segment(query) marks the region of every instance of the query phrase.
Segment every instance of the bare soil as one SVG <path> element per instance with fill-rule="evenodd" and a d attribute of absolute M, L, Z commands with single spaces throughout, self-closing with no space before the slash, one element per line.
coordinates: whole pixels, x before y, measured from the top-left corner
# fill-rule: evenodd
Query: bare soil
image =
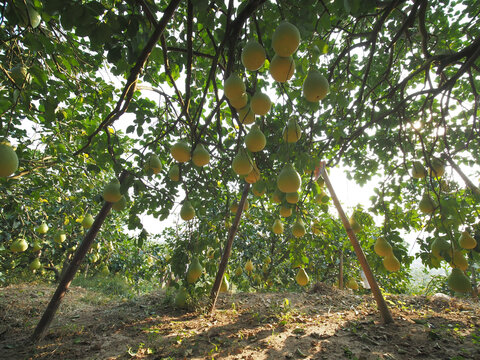
<path fill-rule="evenodd" d="M 165 291 L 159 291 L 133 300 L 121 301 L 76 286 L 70 289 L 44 339 L 35 345 L 29 344 L 28 339 L 55 289 L 48 285 L 25 284 L 0 288 L 0 359 L 24 359 L 282 359 L 480 359 L 480 307 L 478 303 L 470 300 L 385 295 L 396 323 L 387 325 L 382 324 L 373 297 L 369 295 L 356 295 L 349 291 L 341 291 L 323 284 L 318 284 L 305 293 L 251 293 L 221 294 L 215 312 L 211 315 L 200 310 L 191 312 L 178 310 L 171 306 Z"/>

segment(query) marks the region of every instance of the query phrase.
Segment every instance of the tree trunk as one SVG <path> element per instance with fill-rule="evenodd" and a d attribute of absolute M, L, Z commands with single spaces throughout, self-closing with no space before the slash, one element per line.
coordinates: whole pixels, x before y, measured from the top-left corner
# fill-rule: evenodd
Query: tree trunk
<path fill-rule="evenodd" d="M 109 202 L 105 202 L 102 208 L 95 219 L 94 223 L 77 249 L 71 262 L 64 272 L 59 284 L 34 332 L 31 337 L 30 340 L 34 343 L 38 342 L 43 336 L 45 332 L 51 323 L 55 314 L 69 287 L 76 273 L 93 242 L 109 212 L 113 204 Z M 120 183 L 123 182 L 128 172 L 123 171 L 119 178 Z"/>
<path fill-rule="evenodd" d="M 325 169 L 325 163 L 321 163 L 320 172 L 329 190 L 331 196 L 344 226 L 347 232 L 347 234 L 355 251 L 357 257 L 369 283 L 374 297 L 381 314 L 382 319 L 384 323 L 390 323 L 394 322 L 393 318 L 388 308 L 365 256 L 361 247 L 356 237 L 336 195 Z"/>
<path fill-rule="evenodd" d="M 209 312 L 213 312 L 215 308 L 216 303 L 221 283 L 227 267 L 235 234 L 236 234 L 246 199 L 250 188 L 250 184 L 246 183 L 244 187 L 241 199 L 232 225 L 229 230 L 227 241 L 222 257 L 216 277 L 211 291 L 210 300 L 210 307 Z"/>

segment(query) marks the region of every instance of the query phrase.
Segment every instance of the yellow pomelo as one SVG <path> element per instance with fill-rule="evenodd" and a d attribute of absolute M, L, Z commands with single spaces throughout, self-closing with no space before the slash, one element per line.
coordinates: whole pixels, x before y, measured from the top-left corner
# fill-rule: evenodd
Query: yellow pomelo
<path fill-rule="evenodd" d="M 179 164 L 173 164 L 170 169 L 169 172 L 169 176 L 170 180 L 177 182 L 180 180 L 180 169 L 178 165 Z"/>
<path fill-rule="evenodd" d="M 303 86 L 303 94 L 307 101 L 313 102 L 317 102 L 325 98 L 329 90 L 329 85 L 327 80 L 319 71 L 315 70 L 310 70 L 307 75 L 304 81 Z"/>
<path fill-rule="evenodd" d="M 173 158 L 177 161 L 181 163 L 189 161 L 191 157 L 190 151 L 190 147 L 186 141 L 182 140 L 181 140 L 176 143 L 170 148 L 170 152 Z"/>
<path fill-rule="evenodd" d="M 385 257 L 393 254 L 393 250 L 392 247 L 384 237 L 378 237 L 375 243 L 374 248 L 375 253 L 380 256 Z"/>
<path fill-rule="evenodd" d="M 66 239 L 66 234 L 63 230 L 59 230 L 55 233 L 54 238 L 54 242 L 59 243 L 57 244 L 63 243 Z"/>
<path fill-rule="evenodd" d="M 195 216 L 195 211 L 193 207 L 190 202 L 191 201 L 185 200 L 181 208 L 180 213 L 181 218 L 185 221 L 187 221 L 192 220 Z"/>
<path fill-rule="evenodd" d="M 273 202 L 278 204 L 282 203 L 282 201 L 284 197 L 284 193 L 283 193 L 277 188 L 272 195 L 271 200 Z"/>
<path fill-rule="evenodd" d="M 299 200 L 300 195 L 299 194 L 298 192 L 294 192 L 290 193 L 287 193 L 285 197 L 287 202 L 291 204 L 296 204 Z"/>
<path fill-rule="evenodd" d="M 252 170 L 250 173 L 245 176 L 244 180 L 248 183 L 253 184 L 260 180 L 261 179 L 261 175 L 259 170 L 255 163 L 253 163 Z"/>
<path fill-rule="evenodd" d="M 306 232 L 303 220 L 301 219 L 297 219 L 297 221 L 293 224 L 292 229 L 292 234 L 296 237 L 300 237 L 304 236 Z"/>
<path fill-rule="evenodd" d="M 303 268 L 299 268 L 299 269 L 295 277 L 296 282 L 301 286 L 305 286 L 308 284 L 309 280 L 309 278 L 307 274 Z"/>
<path fill-rule="evenodd" d="M 291 79 L 294 74 L 295 70 L 295 62 L 291 56 L 287 57 L 282 57 L 275 55 L 272 60 L 270 66 L 269 70 L 270 74 L 274 80 L 278 82 L 283 83 Z"/>
<path fill-rule="evenodd" d="M 463 231 L 459 239 L 459 244 L 462 248 L 467 249 L 473 249 L 475 248 L 477 244 L 476 240 L 472 237 L 468 231 Z"/>
<path fill-rule="evenodd" d="M 255 115 L 251 109 L 249 105 L 246 106 L 238 110 L 238 113 L 239 119 L 242 124 L 247 125 L 251 124 L 255 122 Z"/>
<path fill-rule="evenodd" d="M 398 259 L 392 254 L 388 256 L 386 256 L 383 260 L 383 264 L 386 270 L 390 271 L 391 272 L 395 272 L 399 270 L 400 268 L 400 263 Z"/>
<path fill-rule="evenodd" d="M 439 177 L 443 176 L 443 175 L 445 171 L 445 165 L 443 161 L 443 160 L 440 159 L 435 157 L 431 160 L 430 175 L 432 176 Z"/>
<path fill-rule="evenodd" d="M 112 179 L 105 187 L 103 193 L 103 197 L 106 202 L 109 202 L 114 203 L 118 201 L 122 198 L 122 195 L 120 191 L 120 182 L 116 179 Z"/>
<path fill-rule="evenodd" d="M 7 141 L 2 143 L 0 143 L 0 177 L 7 177 L 13 174 L 17 170 L 18 166 L 18 158 L 16 153 Z"/>
<path fill-rule="evenodd" d="M 124 210 L 127 206 L 127 201 L 125 197 L 126 196 L 122 196 L 120 200 L 116 202 L 112 205 L 112 209 L 116 211 L 120 211 Z"/>
<path fill-rule="evenodd" d="M 190 285 L 191 284 L 195 283 L 200 277 L 202 273 L 203 269 L 197 257 L 194 257 L 188 268 L 187 275 L 187 281 Z"/>
<path fill-rule="evenodd" d="M 29 265 L 29 269 L 33 271 L 33 270 L 37 270 L 41 268 L 42 266 L 40 261 L 39 258 L 35 258 Z"/>
<path fill-rule="evenodd" d="M 185 289 L 184 288 L 180 288 L 180 289 L 176 295 L 174 301 L 176 307 L 179 308 L 185 308 L 187 304 L 187 299 L 188 295 Z"/>
<path fill-rule="evenodd" d="M 279 212 L 280 216 L 284 217 L 288 217 L 292 215 L 292 208 L 289 207 L 285 205 L 282 205 L 279 210 Z"/>
<path fill-rule="evenodd" d="M 250 157 L 246 151 L 245 149 L 241 148 L 233 160 L 232 165 L 232 167 L 235 173 L 241 176 L 246 175 L 247 175 L 252 171 L 253 167 L 253 163 Z"/>
<path fill-rule="evenodd" d="M 235 271 L 235 275 L 238 276 L 242 275 L 243 274 L 243 270 L 241 266 L 238 266 Z"/>
<path fill-rule="evenodd" d="M 279 190 L 285 193 L 297 192 L 301 186 L 301 178 L 299 174 L 295 169 L 292 164 L 287 164 L 280 173 L 277 178 L 277 185 Z"/>
<path fill-rule="evenodd" d="M 251 71 L 255 71 L 261 68 L 264 63 L 266 58 L 266 54 L 264 49 L 261 44 L 256 41 L 252 40 L 245 45 L 242 51 L 241 56 L 241 60 L 246 69 Z"/>
<path fill-rule="evenodd" d="M 43 223 L 37 227 L 36 231 L 40 234 L 46 234 L 48 232 L 49 228 L 47 224 L 45 223 Z"/>
<path fill-rule="evenodd" d="M 26 240 L 24 239 L 17 239 L 11 244 L 10 249 L 13 252 L 23 252 L 28 248 L 28 244 Z"/>
<path fill-rule="evenodd" d="M 223 276 L 222 281 L 220 287 L 220 289 L 219 289 L 221 293 L 227 292 L 229 289 L 229 285 L 228 281 L 225 276 Z"/>
<path fill-rule="evenodd" d="M 41 250 L 42 248 L 42 244 L 37 241 L 35 241 L 32 247 L 32 251 L 35 252 L 37 252 Z"/>
<path fill-rule="evenodd" d="M 90 229 L 94 222 L 94 219 L 92 215 L 90 214 L 86 214 L 83 219 L 82 222 L 82 227 L 85 229 Z"/>
<path fill-rule="evenodd" d="M 449 287 L 453 290 L 457 292 L 463 293 L 467 293 L 472 291 L 472 288 L 471 283 L 469 279 L 460 268 L 453 268 L 451 273 L 447 280 L 447 283 Z"/>
<path fill-rule="evenodd" d="M 430 214 L 434 212 L 436 207 L 436 203 L 428 193 L 424 193 L 421 200 L 419 204 L 419 208 L 422 212 L 426 214 Z"/>
<path fill-rule="evenodd" d="M 468 262 L 464 256 L 462 252 L 457 250 L 458 251 L 454 251 L 453 258 L 451 265 L 452 267 L 461 269 L 462 271 L 466 271 L 468 267 Z"/>
<path fill-rule="evenodd" d="M 225 80 L 224 86 L 224 90 L 225 96 L 229 99 L 236 99 L 240 97 L 245 93 L 246 89 L 246 87 L 243 81 L 237 74 L 233 73 Z"/>
<path fill-rule="evenodd" d="M 418 179 L 425 178 L 425 177 L 427 174 L 427 172 L 425 168 L 421 162 L 419 161 L 414 161 L 412 166 L 411 173 L 412 177 Z"/>
<path fill-rule="evenodd" d="M 282 21 L 279 25 L 272 36 L 272 46 L 276 54 L 280 56 L 286 57 L 290 56 L 297 50 L 300 43 L 300 32 L 296 26 L 286 21 Z"/>
<path fill-rule="evenodd" d="M 446 256 L 450 257 L 451 258 L 453 254 L 452 253 L 452 249 L 450 244 L 446 239 L 442 238 L 439 238 L 435 239 L 431 246 L 431 250 L 433 255 L 437 258 L 442 259 Z"/>
<path fill-rule="evenodd" d="M 202 144 L 198 144 L 193 152 L 192 157 L 192 161 L 196 166 L 200 167 L 204 166 L 208 164 L 210 160 L 210 156 L 208 152 Z"/>
<path fill-rule="evenodd" d="M 295 119 L 291 118 L 287 123 L 287 125 L 284 129 L 283 134 L 283 138 L 286 142 L 291 143 L 297 142 L 301 137 L 302 135 L 302 131 L 299 125 Z"/>
<path fill-rule="evenodd" d="M 316 195 L 314 201 L 319 204 L 327 203 L 329 200 L 330 199 L 328 195 L 323 191 L 322 192 Z"/>
<path fill-rule="evenodd" d="M 254 114 L 262 116 L 266 115 L 270 110 L 272 104 L 270 99 L 268 95 L 264 93 L 257 91 L 252 97 L 250 102 L 250 106 Z"/>
<path fill-rule="evenodd" d="M 254 124 L 251 128 L 249 132 L 245 137 L 244 141 L 246 146 L 249 151 L 253 152 L 257 152 L 261 151 L 265 148 L 266 144 L 266 138 L 262 131 L 260 129 L 258 125 Z"/>
<path fill-rule="evenodd" d="M 284 226 L 280 219 L 276 219 L 274 222 L 274 224 L 272 226 L 272 231 L 276 234 L 282 234 L 284 231 Z"/>
<path fill-rule="evenodd" d="M 354 214 L 352 214 L 352 215 L 349 219 L 349 223 L 354 233 L 357 233 L 361 231 L 362 229 L 361 225 L 358 223 Z"/>
<path fill-rule="evenodd" d="M 346 287 L 353 290 L 358 290 L 359 286 L 357 282 L 354 278 L 349 278 L 346 284 Z"/>
<path fill-rule="evenodd" d="M 242 95 L 236 98 L 230 99 L 229 100 L 231 106 L 238 110 L 246 106 L 248 102 L 248 97 L 247 93 L 243 93 Z"/>
<path fill-rule="evenodd" d="M 263 180 L 259 180 L 261 181 L 258 181 L 253 185 L 252 190 L 253 194 L 259 197 L 262 197 L 266 192 L 266 185 L 264 181 Z"/>
<path fill-rule="evenodd" d="M 251 260 L 248 260 L 245 265 L 245 271 L 248 273 L 250 273 L 254 270 L 254 266 Z"/>
<path fill-rule="evenodd" d="M 158 174 L 162 169 L 162 164 L 160 160 L 157 155 L 153 154 L 151 154 L 148 158 L 145 164 L 145 171 L 149 172 L 147 171 L 151 170 L 153 173 L 154 174 Z"/>

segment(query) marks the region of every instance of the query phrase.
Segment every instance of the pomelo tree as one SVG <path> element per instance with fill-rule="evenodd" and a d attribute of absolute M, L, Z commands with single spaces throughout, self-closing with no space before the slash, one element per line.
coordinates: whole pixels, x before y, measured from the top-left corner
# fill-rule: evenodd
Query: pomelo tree
<path fill-rule="evenodd" d="M 97 217 L 71 261 L 73 265 L 59 288 L 66 289 L 114 204 L 100 201 L 103 189 L 114 175 L 121 181 L 121 193 L 132 200 L 128 208 L 127 228 L 144 233 L 140 214 L 146 213 L 165 220 L 174 208 L 181 208 L 191 235 L 214 231 L 206 226 L 210 221 L 216 228 L 232 223 L 232 227 L 218 234 L 229 240 L 222 247 L 224 255 L 211 294 L 216 296 L 228 261 L 229 249 L 240 222 L 245 200 L 259 211 L 254 214 L 266 224 L 279 218 L 279 206 L 291 206 L 292 214 L 279 238 L 293 248 L 305 241 L 305 248 L 315 245 L 316 237 L 306 241 L 298 230 L 289 238 L 294 222 L 312 224 L 319 216 L 314 205 L 323 188 L 315 181 L 323 160 L 328 168 L 339 164 L 349 169 L 348 176 L 361 185 L 373 178 L 379 179 L 371 204 L 363 204 L 365 209 L 382 219 L 379 229 L 372 229 L 363 246 L 368 257 L 375 238 L 382 235 L 399 244 L 399 231 L 418 232 L 422 259 L 427 266 L 437 266 L 443 260 L 458 268 L 453 256 L 456 250 L 470 260 L 465 272 L 475 281 L 475 265 L 479 260 L 478 245 L 461 248 L 459 238 L 464 231 L 478 237 L 478 202 L 480 194 L 474 178 L 478 172 L 478 73 L 480 40 L 476 2 L 466 1 L 301 1 L 157 1 L 65 1 L 11 0 L 3 5 L 0 62 L 2 87 L 0 91 L 1 136 L 17 147 L 19 164 L 16 172 L 1 182 L 16 192 L 28 188 L 22 185 L 33 177 L 41 189 L 62 188 L 63 168 L 70 169 L 69 177 L 82 173 L 96 181 L 92 190 L 85 184 L 65 191 L 69 198 L 78 191 Z M 255 122 L 267 142 L 261 151 L 245 150 L 244 139 Z M 434 255 L 430 249 L 437 238 L 442 238 L 451 248 Z M 270 96 L 271 108 L 251 102 L 259 91 Z M 199 256 L 205 244 L 197 240 L 187 256 Z M 341 218 L 349 236 L 355 240 L 353 223 Z M 406 266 L 410 260 L 403 248 L 396 253 Z M 418 205 L 425 193 L 432 199 L 428 207 Z M 240 205 L 233 220 L 229 208 L 236 201 Z M 261 51 L 251 51 L 253 41 L 265 50 L 265 62 Z M 302 252 L 288 251 L 293 266 L 300 265 L 293 254 Z M 251 191 L 265 191 L 264 198 L 248 195 Z M 6 236 L 1 241 L 7 246 L 16 239 Z M 57 304 L 65 292 L 57 291 Z M 210 236 L 212 249 L 217 237 Z M 333 196 L 331 186 L 325 194 Z M 173 263 L 179 273 L 181 264 Z M 360 248 L 354 245 L 358 257 Z"/>

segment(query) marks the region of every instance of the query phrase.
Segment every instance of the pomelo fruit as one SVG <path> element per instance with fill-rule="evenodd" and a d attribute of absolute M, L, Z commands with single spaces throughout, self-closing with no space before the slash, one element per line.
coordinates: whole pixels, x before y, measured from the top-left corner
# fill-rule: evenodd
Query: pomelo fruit
<path fill-rule="evenodd" d="M 460 268 L 453 268 L 447 280 L 447 284 L 453 291 L 463 293 L 468 293 L 472 291 L 472 288 L 471 283 L 469 279 Z"/>
<path fill-rule="evenodd" d="M 419 203 L 419 209 L 425 214 L 430 214 L 434 212 L 436 207 L 436 203 L 435 202 L 430 195 L 426 192 L 425 192 L 422 197 L 421 201 Z"/>
<path fill-rule="evenodd" d="M 257 152 L 261 151 L 265 148 L 266 144 L 266 138 L 265 136 L 258 125 L 254 124 L 251 128 L 249 132 L 245 137 L 244 141 L 246 146 L 249 151 L 253 152 Z"/>
<path fill-rule="evenodd" d="M 61 230 L 59 230 L 55 233 L 54 238 L 54 242 L 58 244 L 59 244 L 63 243 L 66 239 L 66 235 L 65 231 Z"/>
<path fill-rule="evenodd" d="M 243 81 L 237 74 L 233 73 L 225 80 L 224 86 L 224 90 L 225 96 L 229 99 L 235 99 L 240 97 L 245 93 L 246 89 L 246 87 Z"/>
<path fill-rule="evenodd" d="M 194 151 L 193 152 L 192 157 L 192 161 L 196 166 L 201 167 L 202 167 L 208 164 L 210 160 L 210 155 L 209 153 L 202 144 L 197 144 Z"/>
<path fill-rule="evenodd" d="M 304 81 L 303 86 L 303 94 L 307 101 L 313 102 L 317 102 L 325 98 L 325 97 L 329 91 L 329 85 L 327 79 L 317 70 L 310 70 L 307 75 Z"/>
<path fill-rule="evenodd" d="M 251 124 L 255 122 L 255 115 L 251 109 L 249 105 L 246 106 L 238 110 L 238 115 L 239 119 L 242 124 L 247 125 Z"/>
<path fill-rule="evenodd" d="M 284 231 L 284 226 L 280 219 L 276 219 L 274 222 L 274 224 L 272 226 L 272 231 L 276 234 L 282 234 Z"/>
<path fill-rule="evenodd" d="M 29 269 L 33 271 L 35 270 L 39 270 L 42 266 L 40 261 L 39 258 L 35 258 L 29 265 Z"/>
<path fill-rule="evenodd" d="M 445 166 L 444 161 L 439 158 L 435 157 L 431 160 L 430 169 L 430 175 L 436 177 L 442 177 L 445 171 Z"/>
<path fill-rule="evenodd" d="M 254 40 L 249 40 L 243 49 L 241 55 L 241 61 L 247 70 L 255 71 L 261 68 L 265 62 L 266 56 L 265 50 L 261 44 Z"/>
<path fill-rule="evenodd" d="M 427 174 L 427 172 L 425 168 L 421 162 L 419 161 L 414 161 L 412 166 L 411 173 L 412 177 L 418 179 L 425 178 L 425 177 Z"/>
<path fill-rule="evenodd" d="M 283 83 L 291 79 L 294 74 L 295 70 L 295 62 L 291 56 L 287 57 L 282 57 L 275 55 L 271 61 L 269 70 L 270 74 L 274 80 L 278 82 Z"/>
<path fill-rule="evenodd" d="M 253 185 L 252 190 L 253 194 L 259 197 L 262 197 L 266 192 L 266 185 L 264 181 L 263 180 L 259 180 Z"/>
<path fill-rule="evenodd" d="M 13 252 L 23 252 L 28 248 L 28 244 L 26 240 L 22 238 L 23 239 L 18 239 L 13 242 L 10 247 L 10 250 Z"/>
<path fill-rule="evenodd" d="M 17 170 L 18 166 L 18 159 L 17 155 L 15 151 L 8 142 L 5 141 L 0 143 L 0 177 L 7 177 L 13 174 Z"/>
<path fill-rule="evenodd" d="M 250 157 L 244 148 L 240 148 L 232 163 L 232 167 L 235 173 L 241 176 L 247 175 L 252 171 L 253 167 L 253 163 Z"/>
<path fill-rule="evenodd" d="M 296 282 L 301 286 L 305 286 L 308 284 L 309 280 L 309 278 L 307 274 L 304 269 L 305 268 L 300 267 L 295 277 Z"/>
<path fill-rule="evenodd" d="M 398 260 L 393 253 L 391 255 L 387 256 L 383 259 L 383 264 L 386 270 L 390 271 L 391 272 L 395 272 L 399 270 L 401 265 L 400 264 L 399 260 Z"/>
<path fill-rule="evenodd" d="M 173 164 L 170 169 L 169 172 L 169 176 L 170 180 L 177 182 L 180 180 L 180 169 L 178 164 Z"/>
<path fill-rule="evenodd" d="M 287 193 L 285 196 L 286 201 L 291 204 L 296 204 L 299 200 L 300 196 L 298 192 L 290 192 L 292 193 Z"/>
<path fill-rule="evenodd" d="M 283 133 L 283 139 L 288 143 L 292 143 L 296 142 L 300 139 L 302 135 L 302 131 L 299 125 L 295 119 L 291 118 L 287 123 L 287 126 L 284 128 Z"/>
<path fill-rule="evenodd" d="M 250 102 L 250 106 L 254 114 L 261 116 L 265 115 L 270 111 L 272 103 L 268 95 L 259 91 L 257 91 L 252 97 Z"/>
<path fill-rule="evenodd" d="M 246 272 L 249 273 L 250 273 L 254 270 L 254 266 L 251 260 L 248 260 L 245 265 L 245 267 L 244 267 Z"/>
<path fill-rule="evenodd" d="M 251 172 L 245 176 L 244 180 L 248 183 L 253 184 L 260 180 L 261 179 L 261 175 L 259 170 L 255 163 L 253 163 Z"/>
<path fill-rule="evenodd" d="M 306 232 L 303 220 L 299 218 L 293 225 L 292 228 L 292 233 L 296 238 L 304 236 Z"/>
<path fill-rule="evenodd" d="M 191 158 L 190 150 L 190 146 L 188 144 L 185 140 L 181 140 L 177 142 L 170 148 L 170 152 L 173 158 L 177 161 L 181 163 L 189 161 Z"/>
<path fill-rule="evenodd" d="M 463 231 L 460 237 L 459 238 L 459 244 L 462 248 L 467 249 L 473 249 L 475 248 L 477 244 L 476 240 L 472 237 L 468 231 Z"/>
<path fill-rule="evenodd" d="M 393 254 L 393 250 L 392 247 L 384 237 L 381 236 L 377 238 L 374 246 L 374 250 L 377 255 L 384 257 L 388 256 Z"/>
<path fill-rule="evenodd" d="M 110 181 L 105 187 L 103 191 L 103 197 L 106 202 L 109 202 L 114 203 L 118 201 L 122 198 L 122 195 L 120 191 L 120 184 L 119 180 L 115 178 Z"/>
<path fill-rule="evenodd" d="M 431 245 L 431 249 L 432 253 L 436 258 L 443 259 L 445 256 L 452 257 L 452 248 L 450 244 L 446 239 L 442 238 L 436 238 Z"/>
<path fill-rule="evenodd" d="M 356 290 L 358 290 L 359 286 L 357 282 L 354 278 L 349 278 L 346 283 L 346 287 L 355 291 Z"/>
<path fill-rule="evenodd" d="M 284 205 L 282 205 L 279 210 L 279 212 L 280 216 L 284 217 L 288 217 L 292 215 L 292 208 L 288 206 Z"/>
<path fill-rule="evenodd" d="M 280 56 L 287 57 L 292 55 L 298 48 L 301 40 L 299 31 L 297 27 L 289 22 L 285 21 L 282 21 L 275 30 L 272 36 L 272 46 L 276 54 Z"/>
<path fill-rule="evenodd" d="M 458 268 L 462 270 L 462 271 L 466 271 L 468 267 L 468 262 L 461 251 L 456 250 L 453 254 L 453 259 L 451 263 L 450 263 L 453 268 Z"/>
<path fill-rule="evenodd" d="M 45 234 L 47 233 L 49 229 L 48 225 L 44 222 L 38 226 L 36 230 L 39 234 Z"/>
<path fill-rule="evenodd" d="M 145 164 L 144 168 L 147 172 L 151 170 L 153 173 L 154 174 L 158 174 L 162 169 L 162 164 L 160 160 L 157 155 L 153 154 L 151 154 L 148 158 Z"/>
<path fill-rule="evenodd" d="M 85 215 L 82 221 L 82 227 L 85 229 L 90 229 L 94 222 L 94 219 L 92 215 L 88 213 L 88 214 Z"/>
<path fill-rule="evenodd" d="M 112 209 L 116 211 L 120 211 L 124 210 L 127 206 L 127 201 L 125 197 L 126 196 L 122 196 L 119 201 L 115 202 L 112 206 Z"/>
<path fill-rule="evenodd" d="M 187 281 L 190 285 L 191 284 L 195 283 L 200 277 L 202 275 L 203 269 L 197 257 L 194 257 L 191 262 L 188 268 L 187 275 Z"/>
<path fill-rule="evenodd" d="M 180 216 L 184 221 L 188 221 L 191 220 L 195 217 L 195 211 L 193 207 L 190 202 L 191 201 L 185 200 L 181 208 L 180 212 Z"/>
<path fill-rule="evenodd" d="M 297 192 L 301 186 L 301 178 L 299 174 L 295 169 L 292 164 L 286 164 L 280 173 L 277 178 L 277 185 L 279 190 L 285 193 Z"/>
<path fill-rule="evenodd" d="M 242 95 L 237 98 L 228 99 L 231 105 L 231 106 L 238 110 L 244 107 L 248 104 L 248 97 L 247 93 L 243 93 Z"/>
<path fill-rule="evenodd" d="M 228 292 L 229 288 L 229 284 L 228 281 L 225 276 L 223 276 L 219 291 L 222 293 Z"/>

